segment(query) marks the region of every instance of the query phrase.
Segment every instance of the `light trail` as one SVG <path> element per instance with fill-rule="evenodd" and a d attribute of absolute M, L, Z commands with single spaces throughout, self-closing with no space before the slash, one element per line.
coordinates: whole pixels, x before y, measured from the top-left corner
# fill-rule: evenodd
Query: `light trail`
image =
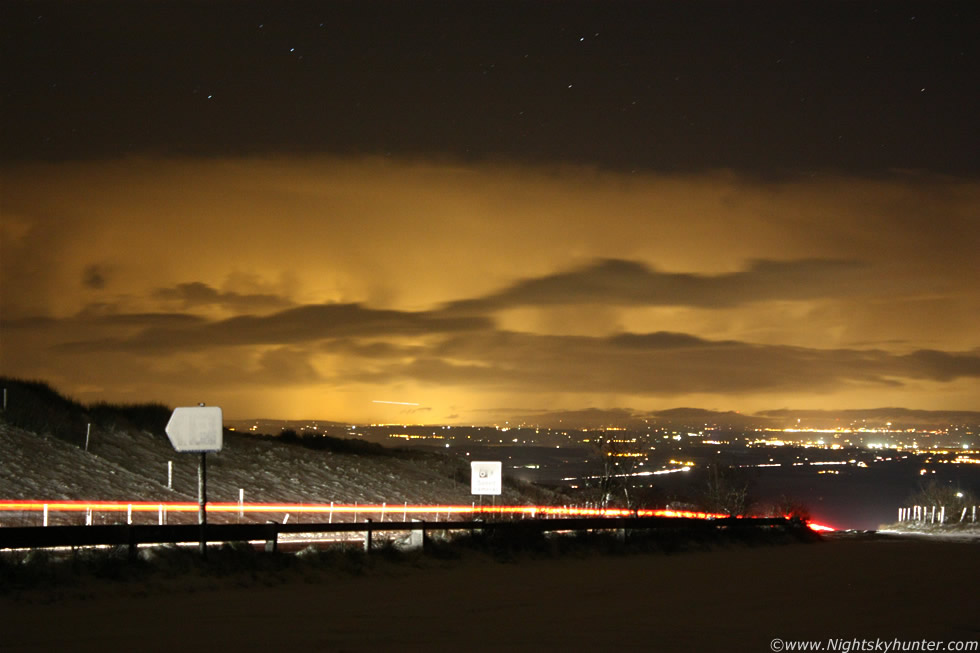
<path fill-rule="evenodd" d="M 342 514 L 418 515 L 520 515 L 526 517 L 667 517 L 703 519 L 717 519 L 728 518 L 725 514 L 661 509 L 585 508 L 570 506 L 507 506 L 445 505 L 377 504 L 341 504 L 208 502 L 206 510 L 211 513 L 238 513 Z M 56 501 L 22 500 L 18 501 L 0 501 L 0 511 L 38 512 L 46 510 L 50 512 L 157 512 L 162 509 L 167 512 L 197 512 L 199 507 L 196 502 L 104 501 L 62 500 Z M 831 527 L 809 522 L 809 527 L 816 531 L 834 531 Z"/>
<path fill-rule="evenodd" d="M 644 509 L 636 510 L 613 508 L 600 509 L 565 506 L 506 506 L 445 505 L 361 504 L 260 503 L 208 502 L 206 511 L 218 513 L 242 511 L 254 513 L 285 512 L 300 514 L 321 514 L 384 513 L 389 515 L 398 513 L 425 514 L 490 514 L 605 517 L 654 516 L 669 517 L 712 518 L 725 516 L 700 512 Z M 76 512 L 89 510 L 104 512 L 153 512 L 162 507 L 169 512 L 196 512 L 199 505 L 195 502 L 143 502 L 67 500 L 55 501 L 32 500 L 28 501 L 0 501 L 0 511 L 34 511 L 43 510 Z"/>

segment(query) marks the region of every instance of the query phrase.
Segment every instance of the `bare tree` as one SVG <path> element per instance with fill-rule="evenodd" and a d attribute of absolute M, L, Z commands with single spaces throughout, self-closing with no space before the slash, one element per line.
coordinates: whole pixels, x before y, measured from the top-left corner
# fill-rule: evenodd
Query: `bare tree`
<path fill-rule="evenodd" d="M 771 517 L 784 517 L 788 519 L 793 519 L 806 522 L 812 518 L 809 509 L 804 502 L 796 498 L 781 495 L 779 498 L 767 504 L 765 508 L 765 515 Z"/>
<path fill-rule="evenodd" d="M 943 484 L 932 479 L 925 484 L 920 485 L 919 489 L 908 498 L 909 505 L 946 507 L 945 516 L 951 520 L 954 514 L 958 514 L 964 509 L 978 504 L 977 498 L 972 492 L 950 484 Z"/>
<path fill-rule="evenodd" d="M 747 514 L 751 503 L 749 493 L 751 484 L 747 475 L 741 468 L 711 464 L 706 469 L 707 478 L 701 500 L 704 509 L 709 512 L 722 513 L 731 516 L 743 516 Z"/>
<path fill-rule="evenodd" d="M 594 479 L 597 492 L 597 502 L 601 508 L 607 508 L 618 504 L 629 509 L 636 509 L 631 478 L 645 460 L 646 456 L 641 443 L 637 439 L 628 440 L 608 438 L 602 438 L 593 444 L 593 456 L 598 464 L 597 474 Z"/>

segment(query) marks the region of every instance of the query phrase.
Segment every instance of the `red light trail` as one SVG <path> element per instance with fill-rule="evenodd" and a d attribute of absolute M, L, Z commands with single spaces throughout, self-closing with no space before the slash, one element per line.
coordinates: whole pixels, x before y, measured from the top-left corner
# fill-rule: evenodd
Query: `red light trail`
<path fill-rule="evenodd" d="M 370 514 L 391 515 L 401 512 L 405 515 L 478 515 L 482 514 L 517 515 L 528 517 L 670 517 L 706 519 L 726 518 L 725 514 L 659 509 L 585 508 L 566 506 L 512 506 L 369 504 L 249 503 L 225 502 L 209 502 L 206 510 L 211 513 L 270 513 L 311 514 Z M 46 510 L 50 512 L 159 512 L 197 512 L 197 502 L 139 502 L 59 500 L 55 501 L 23 500 L 19 501 L 0 501 L 0 511 L 38 512 Z M 817 531 L 834 531 L 831 527 L 810 522 L 808 527 Z"/>

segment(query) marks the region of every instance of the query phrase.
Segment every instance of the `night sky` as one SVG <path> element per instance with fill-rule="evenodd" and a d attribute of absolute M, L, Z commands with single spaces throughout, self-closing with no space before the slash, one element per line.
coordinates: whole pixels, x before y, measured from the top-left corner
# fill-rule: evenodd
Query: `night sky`
<path fill-rule="evenodd" d="M 78 399 L 222 405 L 228 417 L 315 417 L 338 420 L 485 423 L 540 411 L 593 407 L 647 410 L 684 406 L 747 411 L 779 408 L 866 408 L 980 409 L 980 90 L 980 4 L 973 2 L 288 2 L 224 1 L 8 2 L 0 6 L 2 85 L 0 373 L 46 380 Z"/>

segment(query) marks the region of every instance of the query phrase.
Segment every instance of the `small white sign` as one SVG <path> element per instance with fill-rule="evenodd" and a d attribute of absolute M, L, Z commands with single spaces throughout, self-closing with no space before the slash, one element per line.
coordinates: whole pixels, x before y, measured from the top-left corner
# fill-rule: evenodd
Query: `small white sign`
<path fill-rule="evenodd" d="M 222 412 L 220 407 L 204 406 L 196 407 L 179 407 L 174 410 L 166 428 L 166 432 L 175 450 L 179 452 L 211 452 L 220 451 L 222 447 Z"/>
<path fill-rule="evenodd" d="M 476 495 L 500 495 L 502 487 L 502 463 L 498 461 L 493 462 L 483 461 L 473 461 L 471 464 L 471 494 Z"/>

